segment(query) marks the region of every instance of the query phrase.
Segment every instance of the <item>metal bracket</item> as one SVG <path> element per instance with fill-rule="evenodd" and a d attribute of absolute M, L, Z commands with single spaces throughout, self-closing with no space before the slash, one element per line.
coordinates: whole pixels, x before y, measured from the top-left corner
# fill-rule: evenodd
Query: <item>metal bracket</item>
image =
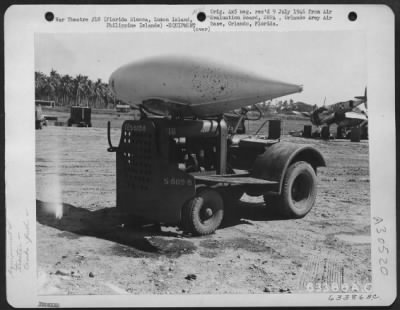
<path fill-rule="evenodd" d="M 116 152 L 118 149 L 118 147 L 116 147 L 112 146 L 110 134 L 110 121 L 108 121 L 107 126 L 107 133 L 109 148 L 106 150 L 109 152 Z"/>

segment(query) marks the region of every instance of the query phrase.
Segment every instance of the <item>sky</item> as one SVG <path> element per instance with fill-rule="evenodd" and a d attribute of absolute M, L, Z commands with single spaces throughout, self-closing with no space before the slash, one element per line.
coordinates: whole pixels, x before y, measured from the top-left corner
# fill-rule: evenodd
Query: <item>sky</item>
<path fill-rule="evenodd" d="M 266 77 L 291 83 L 303 85 L 303 92 L 281 98 L 313 104 L 322 105 L 326 97 L 326 104 L 352 99 L 354 96 L 363 95 L 367 80 L 366 42 L 364 33 L 356 31 L 295 31 L 290 32 L 225 32 L 203 33 L 162 33 L 158 32 L 138 33 L 36 33 L 35 38 L 35 70 L 48 74 L 52 68 L 62 75 L 67 74 L 74 76 L 79 74 L 86 75 L 93 80 L 100 78 L 107 83 L 112 71 L 127 63 L 159 55 L 177 55 L 206 58 L 230 66 L 244 69 Z"/>

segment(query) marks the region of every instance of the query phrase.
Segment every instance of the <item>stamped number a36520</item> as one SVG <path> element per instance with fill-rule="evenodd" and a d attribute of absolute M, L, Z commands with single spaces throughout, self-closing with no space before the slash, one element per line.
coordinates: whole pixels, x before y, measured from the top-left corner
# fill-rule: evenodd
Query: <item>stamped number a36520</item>
<path fill-rule="evenodd" d="M 387 229 L 385 225 L 384 224 L 383 219 L 379 217 L 373 217 L 373 223 L 376 230 L 377 236 L 377 242 L 379 257 L 378 261 L 380 273 L 385 276 L 389 276 L 388 262 L 389 248 L 385 245 L 387 245 L 385 238 Z"/>

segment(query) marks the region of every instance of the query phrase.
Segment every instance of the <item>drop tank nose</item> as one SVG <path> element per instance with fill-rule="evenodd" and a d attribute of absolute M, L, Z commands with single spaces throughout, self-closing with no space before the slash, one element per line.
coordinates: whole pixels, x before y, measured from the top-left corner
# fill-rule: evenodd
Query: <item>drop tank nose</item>
<path fill-rule="evenodd" d="M 278 82 L 274 82 L 273 85 L 274 87 L 278 87 L 282 93 L 292 94 L 294 93 L 298 93 L 303 91 L 303 85 L 300 85 L 288 83 L 277 81 Z"/>
<path fill-rule="evenodd" d="M 302 92 L 303 90 L 303 86 L 301 85 L 293 84 L 280 81 L 270 80 L 269 80 L 264 83 L 264 88 L 262 92 L 268 93 L 270 95 L 274 98 L 292 94 Z"/>

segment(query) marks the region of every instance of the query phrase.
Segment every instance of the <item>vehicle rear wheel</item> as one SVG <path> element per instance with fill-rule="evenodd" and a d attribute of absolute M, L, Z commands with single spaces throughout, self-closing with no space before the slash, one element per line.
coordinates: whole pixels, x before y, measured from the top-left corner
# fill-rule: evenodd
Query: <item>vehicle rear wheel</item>
<path fill-rule="evenodd" d="M 182 223 L 183 229 L 196 235 L 205 235 L 213 233 L 218 228 L 222 221 L 224 214 L 223 201 L 221 195 L 214 189 L 207 188 L 200 191 L 184 205 L 182 212 Z"/>
<path fill-rule="evenodd" d="M 282 188 L 282 192 L 280 196 L 276 197 L 276 201 L 273 201 L 279 209 L 280 213 L 284 215 L 287 218 L 302 218 L 308 213 L 315 204 L 317 191 L 316 184 L 316 176 L 313 168 L 306 162 L 300 161 L 291 165 L 288 169 L 285 175 Z"/>

